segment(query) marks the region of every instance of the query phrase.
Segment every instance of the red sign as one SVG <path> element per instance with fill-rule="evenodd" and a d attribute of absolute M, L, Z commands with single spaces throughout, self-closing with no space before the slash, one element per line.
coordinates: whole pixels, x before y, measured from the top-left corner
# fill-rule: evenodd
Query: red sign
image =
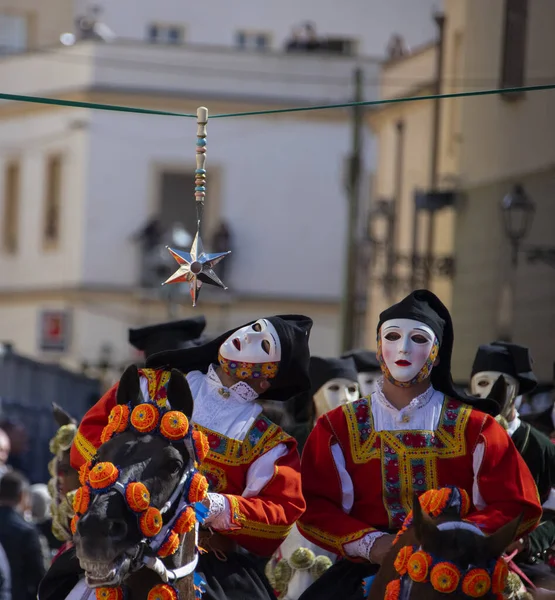
<path fill-rule="evenodd" d="M 60 310 L 53 310 L 49 311 L 43 311 L 40 316 L 40 339 L 39 341 L 40 349 L 44 351 L 52 351 L 63 352 L 67 350 L 69 345 L 69 315 L 68 311 Z"/>

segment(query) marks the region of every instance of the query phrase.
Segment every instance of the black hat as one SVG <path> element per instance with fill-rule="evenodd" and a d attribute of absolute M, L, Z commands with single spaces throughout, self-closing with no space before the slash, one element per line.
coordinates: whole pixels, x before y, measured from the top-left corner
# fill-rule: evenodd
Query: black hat
<path fill-rule="evenodd" d="M 516 344 L 505 342 L 494 342 L 488 345 L 483 345 L 479 346 L 472 368 L 471 377 L 480 372 L 487 371 L 493 371 L 502 373 L 511 376 L 519 382 L 519 388 L 517 394 L 527 394 L 533 391 L 537 385 L 537 379 L 532 370 L 532 361 L 528 348 Z"/>
<path fill-rule="evenodd" d="M 200 315 L 188 319 L 157 324 L 136 329 L 129 329 L 129 343 L 137 349 L 144 352 L 146 358 L 156 353 L 167 350 L 174 350 L 193 346 L 197 345 L 202 333 L 206 326 L 206 321 L 204 315 Z"/>
<path fill-rule="evenodd" d="M 342 358 L 351 358 L 354 360 L 358 374 L 359 373 L 381 371 L 380 364 L 376 356 L 377 352 L 363 349 L 352 350 L 341 355 Z"/>
<path fill-rule="evenodd" d="M 281 350 L 281 358 L 277 376 L 270 380 L 271 388 L 259 396 L 260 399 L 268 399 L 282 401 L 286 401 L 298 394 L 310 389 L 309 366 L 310 355 L 308 341 L 313 322 L 310 318 L 302 315 L 280 315 L 266 318 L 275 328 L 280 338 Z M 219 350 L 224 341 L 236 331 L 242 327 L 250 325 L 257 321 L 253 321 L 231 330 L 203 345 L 193 348 L 161 352 L 150 357 L 145 364 L 150 368 L 176 368 L 185 372 L 199 370 L 205 373 L 211 364 L 217 364 Z"/>
<path fill-rule="evenodd" d="M 355 363 L 352 358 L 324 358 L 312 356 L 310 359 L 309 372 L 311 383 L 311 392 L 313 396 L 324 384 L 332 379 L 339 378 L 343 378 L 357 383 L 357 372 Z"/>
<path fill-rule="evenodd" d="M 451 362 L 454 339 L 452 320 L 448 310 L 438 297 L 429 290 L 423 289 L 414 291 L 398 303 L 381 312 L 377 329 L 378 334 L 383 323 L 392 319 L 412 319 L 423 323 L 429 326 L 436 336 L 440 345 L 439 352 L 439 364 L 433 368 L 431 375 L 431 382 L 434 388 L 447 396 L 468 404 L 494 416 L 498 414 L 499 408 L 493 400 L 476 398 L 465 394 L 454 386 L 451 374 Z"/>

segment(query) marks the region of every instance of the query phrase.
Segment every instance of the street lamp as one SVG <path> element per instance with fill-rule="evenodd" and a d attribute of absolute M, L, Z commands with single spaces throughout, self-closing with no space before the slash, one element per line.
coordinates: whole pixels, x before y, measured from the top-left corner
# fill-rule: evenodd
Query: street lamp
<path fill-rule="evenodd" d="M 512 246 L 512 264 L 516 267 L 518 263 L 518 255 L 521 243 L 528 233 L 535 213 L 535 204 L 527 194 L 522 185 L 516 183 L 511 192 L 504 196 L 501 205 L 505 232 Z"/>

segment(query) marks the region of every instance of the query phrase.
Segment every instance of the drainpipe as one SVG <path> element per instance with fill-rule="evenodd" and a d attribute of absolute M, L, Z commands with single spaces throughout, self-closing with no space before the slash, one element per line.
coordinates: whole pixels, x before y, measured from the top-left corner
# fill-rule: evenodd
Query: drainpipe
<path fill-rule="evenodd" d="M 432 132 L 431 164 L 429 188 L 432 192 L 437 191 L 441 125 L 440 121 L 441 115 L 441 99 L 435 99 L 434 106 Z M 438 28 L 438 43 L 436 59 L 436 64 L 435 85 L 434 94 L 439 95 L 442 90 L 442 77 L 444 58 L 445 26 L 445 16 L 440 13 L 435 13 L 434 19 Z M 426 251 L 426 258 L 424 271 L 425 275 L 424 287 L 429 288 L 430 284 L 434 257 L 435 233 L 435 213 L 433 209 L 429 211 Z"/>

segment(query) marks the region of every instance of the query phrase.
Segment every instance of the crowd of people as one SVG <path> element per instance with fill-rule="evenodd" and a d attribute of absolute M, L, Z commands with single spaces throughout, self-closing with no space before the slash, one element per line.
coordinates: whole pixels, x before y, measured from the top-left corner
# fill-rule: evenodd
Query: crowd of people
<path fill-rule="evenodd" d="M 553 412 L 520 416 L 519 406 L 538 384 L 529 350 L 517 344 L 497 341 L 478 347 L 466 391 L 453 384 L 451 369 L 454 334 L 449 311 L 433 293 L 420 289 L 383 312 L 377 325 L 377 350 L 353 350 L 339 357 L 312 357 L 308 348 L 312 319 L 302 315 L 280 315 L 256 320 L 212 338 L 205 337 L 203 317 L 130 331 L 130 343 L 145 353 L 145 365 L 139 370 L 141 397 L 167 400 L 171 368 L 184 374 L 194 402 L 190 419 L 206 437 L 209 450 L 199 467 L 208 484 L 202 532 L 208 550 L 199 556 L 197 570 L 204 582 L 206 600 L 272 599 L 295 600 L 379 598 L 381 590 L 380 570 L 407 524 L 415 497 L 437 489 L 451 490 L 445 509 L 465 508 L 464 528 L 476 536 L 492 536 L 516 523 L 503 549 L 519 583 L 511 598 L 526 598 L 527 589 L 551 587 L 551 548 L 555 546 L 555 446 L 549 436 L 554 431 Z M 50 487 L 29 485 L 24 475 L 9 465 L 10 435 L 0 432 L 0 600 L 33 598 L 48 600 L 65 598 L 85 584 L 85 576 L 99 561 L 89 537 L 92 533 L 73 518 L 71 498 L 79 487 L 78 472 L 89 469 L 120 401 L 117 383 L 90 409 L 77 428 L 68 417 L 55 438 Z M 110 501 L 109 497 L 104 519 L 110 520 Z M 106 528 L 109 543 L 115 526 Z"/>

